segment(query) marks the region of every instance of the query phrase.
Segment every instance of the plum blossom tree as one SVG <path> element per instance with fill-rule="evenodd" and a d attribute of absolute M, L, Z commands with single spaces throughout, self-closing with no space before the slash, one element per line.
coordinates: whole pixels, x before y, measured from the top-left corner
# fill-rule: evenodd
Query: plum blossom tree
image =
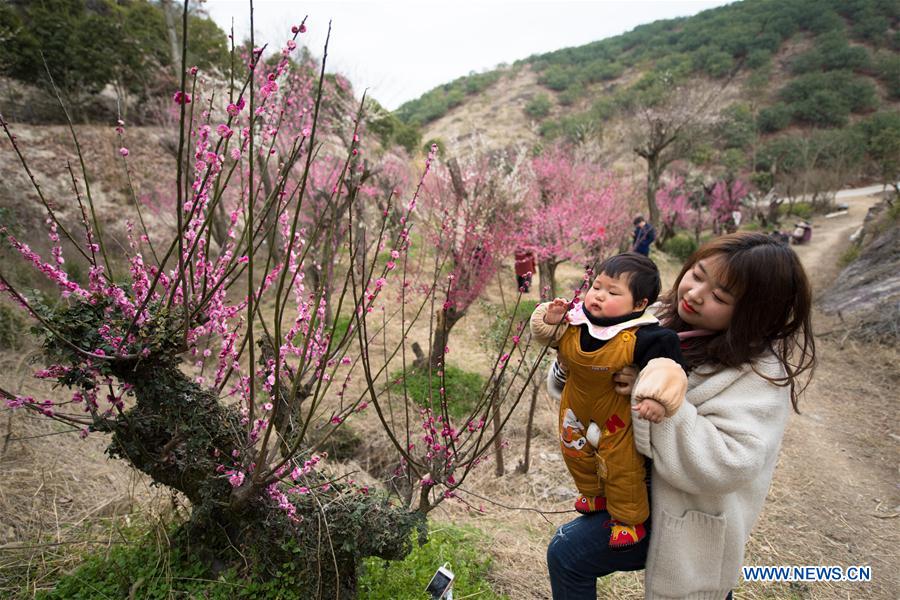
<path fill-rule="evenodd" d="M 425 187 L 423 198 L 430 226 L 429 236 L 436 249 L 435 258 L 440 271 L 442 267 L 448 272 L 445 285 L 440 293 L 444 301 L 436 312 L 428 357 L 418 350 L 417 367 L 439 367 L 443 364 L 451 330 L 466 314 L 471 305 L 492 278 L 502 259 L 508 250 L 511 237 L 510 224 L 513 214 L 513 201 L 517 196 L 524 159 L 521 151 L 510 156 L 505 153 L 488 153 L 474 149 L 464 161 L 452 159 L 438 165 Z"/>
<path fill-rule="evenodd" d="M 733 214 L 741 211 L 742 201 L 750 194 L 750 186 L 742 180 L 733 176 L 729 176 L 716 182 L 712 188 L 710 195 L 710 210 L 713 220 L 713 227 L 717 231 L 723 226 L 727 229 L 735 226 Z"/>
<path fill-rule="evenodd" d="M 675 175 L 663 181 L 656 193 L 656 200 L 660 216 L 660 230 L 659 241 L 661 245 L 676 234 L 676 230 L 689 227 L 691 206 L 689 200 L 689 194 L 684 176 L 680 174 Z"/>
<path fill-rule="evenodd" d="M 240 564 L 270 572 L 288 563 L 297 565 L 297 586 L 330 596 L 354 595 L 358 561 L 370 554 L 393 560 L 409 552 L 412 530 L 423 527 L 423 515 L 456 492 L 499 434 L 484 432 L 488 403 L 484 398 L 465 421 L 452 423 L 443 394 L 438 407 L 419 408 L 405 396 L 398 405 L 377 382 L 401 352 L 404 341 L 383 349 L 383 359 L 369 349 L 388 324 L 398 319 L 403 337 L 434 294 L 436 278 L 421 296 L 410 292 L 405 268 L 416 205 L 435 158 L 429 154 L 414 192 L 389 200 L 378 221 L 358 229 L 364 185 L 354 181 L 363 131 L 361 109 L 354 116 L 346 155 L 339 161 L 329 156 L 317 172 L 325 62 L 314 82 L 315 95 L 298 125 L 280 127 L 292 104 L 280 83 L 290 78 L 291 61 L 277 61 L 275 70 L 260 78 L 262 51 L 253 47 L 246 76 L 224 111 L 218 113 L 196 82 L 196 69 L 182 71 L 181 86 L 172 96 L 180 117 L 173 238 L 151 240 L 145 229 L 131 226 L 125 257 L 117 257 L 101 233 L 84 160 L 80 180 L 72 174 L 73 196 L 82 216 L 76 228 L 60 219 L 29 166 L 26 151 L 0 114 L 0 124 L 46 212 L 52 251 L 48 261 L 7 231 L 0 232 L 24 260 L 46 276 L 58 289 L 58 302 L 46 303 L 27 293 L 0 267 L 0 290 L 35 319 L 46 365 L 34 375 L 56 383 L 59 398 L 36 398 L 0 388 L 7 405 L 51 418 L 84 435 L 109 435 L 108 454 L 126 461 L 158 483 L 185 494 L 193 510 L 180 538 L 202 556 L 219 559 L 233 547 Z M 504 189 L 487 169 L 457 173 L 466 193 L 440 209 L 454 219 L 446 230 L 453 270 L 443 310 L 464 311 L 503 238 L 495 233 L 500 216 L 483 198 L 501 199 Z M 362 418 L 370 405 L 396 453 L 412 493 L 398 499 L 329 475 L 321 443 L 352 418 Z M 63 237 L 71 243 L 90 273 L 86 286 L 71 280 L 64 269 Z M 230 190 L 237 200 L 226 207 L 227 221 L 221 244 L 210 243 L 215 217 Z M 521 360 L 513 367 L 508 355 L 496 357 L 489 384 L 511 367 L 531 376 L 537 366 Z M 335 265 L 331 282 L 307 280 L 310 263 Z M 328 310 L 353 316 L 351 324 L 343 333 L 325 318 Z M 389 236 L 385 217 L 397 205 L 399 229 Z M 282 52 L 289 56 L 306 26 L 300 23 Z M 369 315 L 378 309 L 383 315 L 380 324 Z M 505 423 L 518 401 L 508 402 Z M 268 168 L 271 181 L 265 184 L 260 174 Z M 406 306 L 419 303 L 409 320 Z M 134 152 L 119 152 L 126 164 Z"/>
<path fill-rule="evenodd" d="M 532 159 L 528 191 L 525 197 L 525 206 L 520 209 L 522 216 L 515 230 L 515 244 L 534 253 L 541 277 L 541 285 L 548 288 L 552 297 L 557 295 L 555 272 L 558 265 L 571 259 L 591 264 L 618 248 L 629 229 L 633 193 L 629 186 L 598 166 L 576 156 L 571 148 L 557 146 Z"/>

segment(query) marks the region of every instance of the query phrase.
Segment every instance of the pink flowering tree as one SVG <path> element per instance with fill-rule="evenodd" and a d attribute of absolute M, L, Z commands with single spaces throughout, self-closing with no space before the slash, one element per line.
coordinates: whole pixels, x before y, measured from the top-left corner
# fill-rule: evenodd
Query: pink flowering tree
<path fill-rule="evenodd" d="M 580 261 L 590 266 L 617 249 L 629 230 L 633 190 L 610 173 L 585 160 L 577 158 L 570 148 L 559 146 L 550 149 L 532 160 L 529 191 L 525 195 L 525 206 L 520 209 L 521 218 L 514 229 L 516 245 L 533 252 L 538 263 L 542 286 L 549 289 L 551 297 L 557 296 L 555 272 L 559 264 L 571 260 Z"/>
<path fill-rule="evenodd" d="M 45 365 L 34 374 L 57 385 L 55 398 L 37 398 L 0 387 L 7 406 L 51 418 L 82 435 L 107 435 L 109 455 L 126 461 L 156 482 L 181 492 L 192 504 L 192 516 L 182 527 L 204 555 L 221 557 L 234 548 L 236 563 L 272 570 L 288 562 L 316 566 L 302 571 L 297 585 L 328 597 L 353 596 L 360 557 L 400 558 L 410 550 L 411 531 L 423 524 L 423 515 L 457 492 L 498 435 L 484 432 L 488 401 L 481 401 L 469 418 L 454 424 L 446 411 L 448 398 L 421 410 L 405 396 L 398 406 L 379 382 L 403 348 L 406 333 L 439 289 L 444 326 L 467 308 L 505 242 L 500 232 L 502 187 L 485 166 L 460 168 L 454 185 L 447 170 L 438 169 L 432 194 L 441 194 L 438 183 L 454 188 L 432 214 L 446 214 L 449 278 L 435 276 L 420 295 L 412 291 L 406 267 L 415 208 L 434 161 L 434 151 L 426 160 L 414 190 L 396 195 L 385 210 L 364 211 L 364 181 L 357 177 L 364 118 L 360 107 L 350 121 L 349 148 L 342 160 L 327 156 L 317 172 L 324 65 L 313 83 L 315 101 L 305 109 L 309 119 L 281 130 L 273 115 L 287 114 L 290 96 L 281 93 L 292 63 L 276 59 L 274 71 L 261 78 L 262 52 L 254 48 L 244 77 L 222 112 L 214 108 L 211 91 L 197 85 L 197 69 L 185 69 L 172 99 L 180 114 L 173 208 L 174 232 L 170 239 L 151 239 L 140 218 L 130 227 L 124 256 L 103 237 L 90 188 L 88 167 L 83 160 L 81 178 L 72 175 L 72 199 L 80 207 L 75 222 L 63 220 L 29 166 L 27 152 L 0 114 L 0 124 L 47 215 L 50 258 L 43 257 L 5 230 L 1 233 L 14 250 L 57 288 L 59 302 L 46 304 L 29 295 L 0 266 L 0 290 L 34 319 L 40 334 Z M 397 458 L 410 492 L 400 500 L 329 474 L 321 446 L 337 428 L 373 412 Z M 511 367 L 532 375 L 537 365 L 520 361 L 513 367 L 508 354 L 495 358 L 491 382 Z M 306 279 L 312 260 L 340 266 L 328 283 Z M 81 261 L 90 273 L 86 286 L 70 280 L 63 268 L 65 261 Z M 326 319 L 327 310 L 352 316 L 350 327 L 340 332 Z M 392 347 L 382 342 L 385 327 L 398 321 L 403 335 Z M 129 163 L 128 128 L 119 122 L 120 160 Z M 213 243 L 213 227 L 222 205 L 227 216 L 221 242 Z M 289 56 L 306 26 L 299 24 L 282 53 Z M 389 234 L 385 216 L 399 210 L 397 233 Z M 64 257 L 63 238 L 76 250 Z M 369 352 L 376 339 L 381 352 Z"/>
<path fill-rule="evenodd" d="M 716 182 L 713 186 L 710 195 L 710 210 L 713 220 L 713 228 L 718 233 L 723 226 L 726 231 L 735 231 L 737 227 L 733 214 L 741 212 L 742 202 L 750 194 L 750 186 L 741 179 L 730 176 Z"/>
<path fill-rule="evenodd" d="M 422 199 L 429 216 L 430 230 L 427 234 L 435 248 L 435 271 L 447 273 L 446 281 L 436 293 L 438 300 L 444 298 L 434 313 L 430 350 L 427 356 L 417 350 L 417 366 L 424 367 L 427 363 L 436 368 L 443 364 L 451 330 L 466 314 L 470 306 L 481 294 L 509 249 L 512 208 L 522 164 L 520 157 L 497 153 L 479 152 L 477 148 L 465 160 L 451 159 L 437 166 L 431 178 L 426 183 Z"/>
<path fill-rule="evenodd" d="M 683 175 L 676 174 L 662 182 L 656 194 L 656 202 L 659 210 L 660 224 L 660 232 L 658 240 L 660 246 L 675 235 L 678 229 L 683 229 L 689 227 L 691 219 L 691 207 L 689 199 L 690 193 Z"/>

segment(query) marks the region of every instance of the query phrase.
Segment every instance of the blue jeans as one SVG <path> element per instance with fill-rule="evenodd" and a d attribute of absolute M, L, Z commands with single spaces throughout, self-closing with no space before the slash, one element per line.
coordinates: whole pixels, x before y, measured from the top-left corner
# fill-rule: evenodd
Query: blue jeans
<path fill-rule="evenodd" d="M 643 569 L 645 565 L 650 535 L 629 550 L 610 550 L 608 544 L 610 533 L 610 516 L 606 510 L 580 516 L 559 528 L 548 546 L 547 557 L 553 600 L 596 600 L 596 580 L 617 571 L 633 571 Z"/>
<path fill-rule="evenodd" d="M 648 536 L 629 550 L 610 550 L 608 546 L 611 516 L 605 511 L 580 516 L 559 528 L 548 546 L 547 560 L 553 600 L 596 600 L 596 580 L 617 571 L 632 571 L 644 569 L 649 545 L 651 524 L 648 519 Z M 732 593 L 728 593 L 725 600 L 732 600 Z"/>

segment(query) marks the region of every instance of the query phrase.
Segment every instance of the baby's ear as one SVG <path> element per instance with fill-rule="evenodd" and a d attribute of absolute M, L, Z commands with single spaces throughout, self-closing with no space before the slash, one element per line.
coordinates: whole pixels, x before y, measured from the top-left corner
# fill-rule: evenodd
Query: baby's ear
<path fill-rule="evenodd" d="M 647 298 L 643 298 L 640 302 L 637 302 L 634 306 L 634 312 L 642 311 L 648 307 L 649 303 L 649 302 Z"/>

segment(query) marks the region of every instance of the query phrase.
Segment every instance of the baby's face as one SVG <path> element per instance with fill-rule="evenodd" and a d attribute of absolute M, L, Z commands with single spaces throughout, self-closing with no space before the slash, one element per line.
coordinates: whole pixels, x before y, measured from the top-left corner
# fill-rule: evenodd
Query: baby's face
<path fill-rule="evenodd" d="M 639 309 L 636 305 L 629 287 L 630 273 L 623 273 L 616 277 L 612 277 L 602 272 L 595 279 L 591 287 L 587 292 L 584 298 L 585 308 L 590 315 L 599 318 L 613 318 L 625 316 Z"/>

